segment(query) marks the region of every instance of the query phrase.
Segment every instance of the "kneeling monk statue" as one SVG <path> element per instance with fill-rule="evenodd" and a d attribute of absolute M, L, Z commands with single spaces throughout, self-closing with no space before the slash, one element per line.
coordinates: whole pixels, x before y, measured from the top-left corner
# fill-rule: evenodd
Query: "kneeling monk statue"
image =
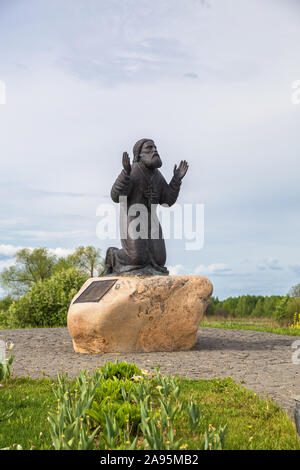
<path fill-rule="evenodd" d="M 156 208 L 158 204 L 172 206 L 176 201 L 180 190 L 181 182 L 188 169 L 188 164 L 185 160 L 180 162 L 179 168 L 175 164 L 174 173 L 169 185 L 158 169 L 163 165 L 153 140 L 144 138 L 135 143 L 133 150 L 134 157 L 132 166 L 127 152 L 123 152 L 123 167 L 122 171 L 116 180 L 111 190 L 111 197 L 114 202 L 119 203 L 126 199 L 125 232 L 121 233 L 121 249 L 114 247 L 109 247 L 106 254 L 104 275 L 138 274 L 143 275 L 165 275 L 169 274 L 165 266 L 166 258 L 166 249 L 161 227 L 157 219 Z M 137 237 L 129 227 L 139 221 L 141 236 Z M 147 213 L 143 220 L 140 212 Z M 136 208 L 144 209 L 139 212 Z"/>

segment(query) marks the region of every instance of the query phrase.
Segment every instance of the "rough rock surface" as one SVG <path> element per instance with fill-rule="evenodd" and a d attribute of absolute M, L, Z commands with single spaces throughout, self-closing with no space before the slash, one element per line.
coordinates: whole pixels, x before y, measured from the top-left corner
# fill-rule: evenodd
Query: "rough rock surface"
<path fill-rule="evenodd" d="M 120 277 L 110 277 L 92 278 L 87 281 L 73 299 L 68 314 L 68 327 L 72 338 L 75 352 L 86 353 L 111 353 L 189 350 L 195 345 L 197 338 L 197 331 L 208 304 L 213 288 L 209 280 L 200 276 L 151 276 L 147 277 L 133 276 L 124 276 Z M 93 281 L 117 279 L 112 288 L 97 302 L 87 302 L 75 303 L 76 299 L 82 294 Z"/>

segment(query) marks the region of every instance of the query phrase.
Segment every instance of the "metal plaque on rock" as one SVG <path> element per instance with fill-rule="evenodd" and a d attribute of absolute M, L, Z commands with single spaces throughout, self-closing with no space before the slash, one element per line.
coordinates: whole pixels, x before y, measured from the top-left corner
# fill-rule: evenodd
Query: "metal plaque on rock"
<path fill-rule="evenodd" d="M 118 279 L 114 279 L 110 280 L 101 280 L 93 281 L 81 294 L 74 302 L 75 303 L 94 302 L 99 302 L 99 301 L 111 288 L 115 283 Z"/>

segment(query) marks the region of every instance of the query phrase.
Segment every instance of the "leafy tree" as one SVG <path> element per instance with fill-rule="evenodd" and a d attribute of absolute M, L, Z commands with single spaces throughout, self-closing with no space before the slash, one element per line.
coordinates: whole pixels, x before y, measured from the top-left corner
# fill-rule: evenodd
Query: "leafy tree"
<path fill-rule="evenodd" d="M 298 285 L 293 286 L 290 291 L 289 293 L 291 297 L 300 297 L 300 284 L 296 284 Z"/>
<path fill-rule="evenodd" d="M 219 304 L 219 300 L 218 297 L 214 297 L 212 296 L 209 303 L 208 307 L 206 311 L 206 315 L 208 316 L 217 314 L 216 313 L 217 305 Z"/>
<path fill-rule="evenodd" d="M 10 293 L 15 298 L 22 296 L 31 288 L 33 284 L 49 278 L 54 274 L 72 267 L 76 268 L 92 277 L 96 274 L 102 275 L 104 264 L 104 260 L 101 256 L 101 250 L 91 246 L 80 246 L 70 256 L 58 258 L 50 253 L 46 248 L 26 249 L 19 250 L 15 256 L 15 265 L 5 269 L 0 274 L 0 283 L 4 289 Z"/>
<path fill-rule="evenodd" d="M 103 270 L 103 266 L 104 260 L 101 255 L 101 250 L 96 248 L 92 246 L 81 246 L 76 249 L 74 253 L 65 258 L 58 261 L 56 269 L 58 270 L 67 268 L 72 266 L 77 268 L 86 273 L 92 278 L 95 274 L 101 275 Z"/>
<path fill-rule="evenodd" d="M 23 294 L 35 283 L 49 278 L 54 271 L 54 267 L 57 261 L 56 256 L 50 254 L 46 248 L 38 248 L 31 250 L 26 248 L 18 251 L 15 256 L 16 261 L 14 266 L 12 266 L 3 270 L 0 275 L 0 282 L 3 288 L 8 291 L 14 296 L 19 296 Z"/>
<path fill-rule="evenodd" d="M 89 276 L 73 267 L 66 270 L 58 272 L 42 282 L 38 282 L 32 285 L 31 289 L 22 297 L 15 301 L 9 308 L 6 315 L 6 326 L 10 328 L 41 327 L 55 327 L 66 326 L 67 313 L 72 299 Z"/>
<path fill-rule="evenodd" d="M 255 296 L 245 295 L 247 296 L 243 296 L 239 297 L 238 303 L 236 309 L 236 315 L 242 317 L 246 317 L 250 315 L 254 309 L 256 304 L 256 301 Z"/>
<path fill-rule="evenodd" d="M 223 310 L 230 316 L 235 316 L 236 314 L 236 309 L 238 304 L 239 298 L 229 297 L 229 298 L 223 301 L 222 304 L 222 310 Z"/>
<path fill-rule="evenodd" d="M 290 296 L 288 293 L 287 295 L 280 299 L 277 304 L 275 310 L 274 314 L 276 319 L 280 321 L 287 321 L 289 316 L 287 308 L 289 300 L 290 300 Z"/>
<path fill-rule="evenodd" d="M 13 302 L 14 301 L 12 297 L 8 295 L 9 296 L 3 297 L 5 298 L 0 299 L 0 313 L 3 312 L 7 311 L 10 306 Z"/>
<path fill-rule="evenodd" d="M 72 255 L 70 255 L 66 257 L 60 257 L 55 265 L 54 269 L 54 273 L 61 272 L 59 271 L 64 271 L 67 269 L 74 267 L 74 268 L 78 268 L 73 258 L 72 259 Z"/>
<path fill-rule="evenodd" d="M 5 328 L 6 324 L 6 320 L 7 312 L 10 306 L 13 302 L 13 300 L 11 296 L 7 296 L 2 299 L 0 299 L 0 329 Z"/>
<path fill-rule="evenodd" d="M 264 303 L 265 303 L 264 298 L 259 298 L 254 309 L 251 314 L 251 316 L 256 317 L 263 317 L 265 316 Z"/>

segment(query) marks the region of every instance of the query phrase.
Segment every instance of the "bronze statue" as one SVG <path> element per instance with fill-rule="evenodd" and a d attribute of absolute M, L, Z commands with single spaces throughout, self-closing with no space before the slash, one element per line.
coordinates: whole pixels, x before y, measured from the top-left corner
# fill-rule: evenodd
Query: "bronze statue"
<path fill-rule="evenodd" d="M 121 196 L 127 197 L 126 224 L 127 229 L 125 236 L 121 236 L 122 249 L 112 247 L 108 248 L 106 255 L 104 275 L 139 274 L 143 275 L 156 274 L 165 275 L 169 274 L 165 266 L 166 258 L 166 249 L 161 227 L 158 221 L 155 209 L 158 204 L 172 206 L 176 201 L 180 190 L 181 182 L 188 169 L 188 164 L 185 160 L 180 162 L 179 167 L 175 164 L 174 173 L 169 185 L 158 169 L 163 165 L 153 140 L 144 138 L 135 143 L 133 150 L 134 157 L 132 166 L 127 152 L 124 152 L 122 160 L 123 170 L 116 180 L 111 191 L 111 199 L 117 203 L 121 202 Z M 131 209 L 137 204 L 144 205 L 146 216 L 142 228 L 146 228 L 146 236 L 135 238 L 130 231 L 130 224 L 135 222 L 140 215 L 137 211 L 133 215 Z M 156 236 L 153 238 L 153 226 L 157 224 Z"/>

